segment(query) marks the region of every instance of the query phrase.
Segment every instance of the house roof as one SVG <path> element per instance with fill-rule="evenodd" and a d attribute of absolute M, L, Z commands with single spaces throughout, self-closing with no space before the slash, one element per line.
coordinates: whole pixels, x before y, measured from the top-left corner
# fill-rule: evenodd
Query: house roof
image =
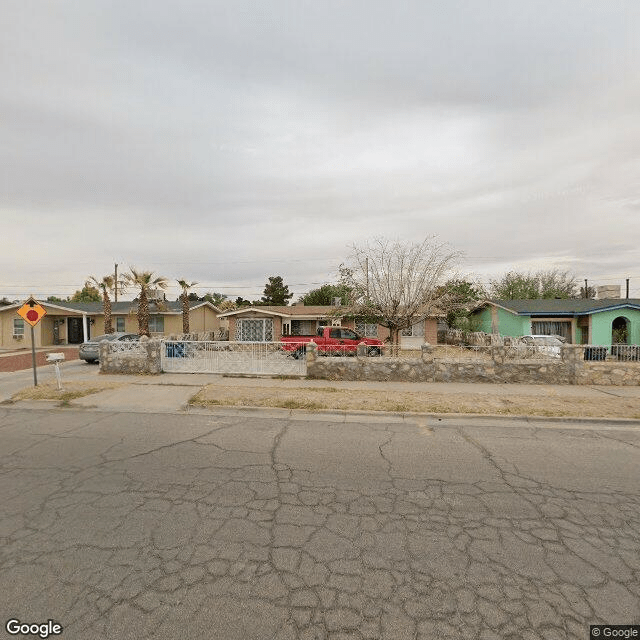
<path fill-rule="evenodd" d="M 640 310 L 640 299 L 636 298 L 627 299 L 604 299 L 600 300 L 584 299 L 565 299 L 505 300 L 491 299 L 480 302 L 476 309 L 489 305 L 497 306 L 518 315 L 535 316 L 551 316 L 558 315 L 581 316 L 605 311 L 629 308 Z"/>
<path fill-rule="evenodd" d="M 46 309 L 48 307 L 73 312 L 80 314 L 86 313 L 88 315 L 103 315 L 103 302 L 98 302 L 84 303 L 63 301 L 61 302 L 50 302 L 38 300 L 38 303 Z M 166 314 L 170 315 L 182 313 L 182 301 L 164 301 L 158 306 L 151 301 L 149 301 L 149 309 L 151 314 Z M 137 311 L 137 301 L 111 302 L 111 309 L 113 315 L 133 313 Z M 193 310 L 205 306 L 211 308 L 214 312 L 219 313 L 219 309 L 214 305 L 206 300 L 198 302 L 190 303 L 190 309 Z M 24 304 L 22 302 L 11 305 L 0 307 L 0 312 L 10 309 L 18 309 Z"/>
<path fill-rule="evenodd" d="M 320 319 L 330 317 L 352 316 L 353 312 L 348 307 L 344 307 L 329 305 L 309 305 L 309 306 L 297 304 L 290 306 L 250 306 L 242 307 L 219 314 L 220 318 L 233 316 L 237 316 L 251 312 L 256 312 L 286 318 L 303 318 Z M 444 314 L 435 311 L 427 317 L 437 317 Z"/>
<path fill-rule="evenodd" d="M 226 317 L 244 314 L 248 312 L 257 312 L 284 317 L 299 317 L 303 316 L 324 317 L 336 315 L 340 315 L 339 310 L 342 308 L 330 305 L 294 305 L 290 306 L 252 306 L 242 307 L 220 314 L 220 317 Z"/>

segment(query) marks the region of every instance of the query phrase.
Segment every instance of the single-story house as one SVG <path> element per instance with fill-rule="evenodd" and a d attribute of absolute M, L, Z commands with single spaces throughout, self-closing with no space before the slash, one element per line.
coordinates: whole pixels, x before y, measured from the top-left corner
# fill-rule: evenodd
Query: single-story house
<path fill-rule="evenodd" d="M 58 345 L 79 344 L 91 337 L 104 334 L 104 315 L 102 303 L 49 302 L 38 300 L 39 304 L 45 309 L 46 314 L 34 329 L 35 347 L 44 347 Z M 30 326 L 17 313 L 23 302 L 0 307 L 0 349 L 31 347 Z M 182 334 L 182 301 L 169 301 L 157 302 L 149 301 L 150 315 L 149 329 L 152 335 Z M 218 316 L 220 310 L 209 302 L 204 301 L 190 303 L 190 329 L 193 333 L 216 331 L 222 326 Z M 112 302 L 112 326 L 115 331 L 138 333 L 137 312 L 137 301 Z"/>
<path fill-rule="evenodd" d="M 561 335 L 570 343 L 609 346 L 613 344 L 640 344 L 640 299 L 630 299 L 611 298 L 598 300 L 588 299 L 547 299 L 525 300 L 485 300 L 478 304 L 471 315 L 479 319 L 481 331 L 515 337 L 529 334 Z"/>
<path fill-rule="evenodd" d="M 389 330 L 378 324 L 365 322 L 349 316 L 337 306 L 307 306 L 297 303 L 290 306 L 249 306 L 236 309 L 219 314 L 221 321 L 229 320 L 229 339 L 233 341 L 256 341 L 265 342 L 278 341 L 284 335 L 314 335 L 320 326 L 341 326 L 353 329 L 361 335 L 386 340 L 389 336 Z M 438 318 L 434 316 L 426 318 L 401 332 L 400 346 L 404 348 L 418 347 L 426 341 L 433 344 L 437 343 L 437 326 Z"/>

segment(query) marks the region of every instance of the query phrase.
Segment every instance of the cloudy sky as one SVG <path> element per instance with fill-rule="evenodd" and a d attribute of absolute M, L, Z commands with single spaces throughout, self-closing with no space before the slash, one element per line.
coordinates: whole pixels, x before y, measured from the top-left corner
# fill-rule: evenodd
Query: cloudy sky
<path fill-rule="evenodd" d="M 511 269 L 562 268 L 596 284 L 621 284 L 630 276 L 632 295 L 640 297 L 640 3 L 634 0 L 429 0 L 322 0 L 301 0 L 61 1 L 46 3 L 29 0 L 3 4 L 0 46 L 0 295 L 15 299 L 29 295 L 70 295 L 92 274 L 98 276 L 133 265 L 168 277 L 199 281 L 199 291 L 258 298 L 269 275 L 281 275 L 298 294 L 331 281 L 352 244 L 377 236 L 416 241 L 432 233 L 465 253 L 459 271 L 486 281 Z"/>

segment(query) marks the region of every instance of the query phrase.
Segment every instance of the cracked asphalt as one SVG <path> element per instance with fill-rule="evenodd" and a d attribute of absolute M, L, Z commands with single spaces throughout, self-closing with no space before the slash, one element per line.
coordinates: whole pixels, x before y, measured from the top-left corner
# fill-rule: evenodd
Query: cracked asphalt
<path fill-rule="evenodd" d="M 149 414 L 0 407 L 0 610 L 3 623 L 11 617 L 27 622 L 59 621 L 65 639 L 317 639 L 382 638 L 393 640 L 446 638 L 519 639 L 588 638 L 589 623 L 640 624 L 640 431 L 633 427 L 482 419 L 359 417 L 348 421 L 309 415 L 274 416 L 267 413 Z"/>

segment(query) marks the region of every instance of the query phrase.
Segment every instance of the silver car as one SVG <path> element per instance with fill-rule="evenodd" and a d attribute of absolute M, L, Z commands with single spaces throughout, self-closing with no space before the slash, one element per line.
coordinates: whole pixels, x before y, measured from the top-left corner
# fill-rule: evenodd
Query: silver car
<path fill-rule="evenodd" d="M 520 343 L 523 344 L 529 345 L 535 348 L 536 353 L 543 354 L 555 358 L 561 358 L 561 349 L 563 342 L 559 337 L 550 335 L 528 335 L 520 337 Z"/>
<path fill-rule="evenodd" d="M 117 332 L 113 333 L 97 336 L 81 344 L 79 348 L 79 358 L 86 361 L 88 363 L 94 363 L 99 361 L 99 343 L 104 340 L 112 341 L 116 340 L 121 341 L 135 341 L 139 340 L 139 336 L 136 334 Z"/>

